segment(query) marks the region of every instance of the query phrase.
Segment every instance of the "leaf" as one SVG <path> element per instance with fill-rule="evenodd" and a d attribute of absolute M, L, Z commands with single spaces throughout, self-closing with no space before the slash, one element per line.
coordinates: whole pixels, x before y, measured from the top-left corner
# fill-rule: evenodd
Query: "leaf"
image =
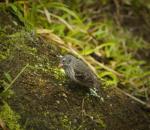
<path fill-rule="evenodd" d="M 82 49 L 84 44 L 86 44 L 82 41 L 72 37 L 65 37 L 65 39 L 73 44 L 73 45 L 77 45 L 81 47 Z"/>
<path fill-rule="evenodd" d="M 23 22 L 24 24 L 25 20 L 22 13 L 21 12 L 18 7 L 14 4 L 10 4 L 11 9 L 13 10 L 15 15 L 18 16 L 19 20 Z"/>
<path fill-rule="evenodd" d="M 52 7 L 57 9 L 58 10 L 59 9 L 63 11 L 68 13 L 68 14 L 72 16 L 77 20 L 78 20 L 79 23 L 83 23 L 82 22 L 77 14 L 73 11 L 69 9 L 68 8 L 65 4 L 60 3 L 56 2 L 50 2 L 49 4 L 45 5 L 47 8 L 49 7 L 53 8 Z"/>
<path fill-rule="evenodd" d="M 115 74 L 114 74 L 111 72 L 106 71 L 104 72 L 98 73 L 98 75 L 101 79 L 102 78 L 106 80 L 105 83 L 107 86 L 112 85 L 117 85 L 118 81 L 118 79 Z"/>
<path fill-rule="evenodd" d="M 89 48 L 85 48 L 87 49 L 82 49 L 84 50 L 80 53 L 83 55 L 89 55 L 94 52 L 95 52 L 95 49 Z"/>
<path fill-rule="evenodd" d="M 6 89 L 9 85 L 9 83 L 4 80 L 3 79 L 3 84 Z"/>
<path fill-rule="evenodd" d="M 88 55 L 94 52 L 100 51 L 98 50 L 107 46 L 110 46 L 114 44 L 113 42 L 108 42 L 110 43 L 104 43 L 100 45 L 95 48 L 90 48 L 89 46 L 84 49 L 81 54 L 86 55 Z M 88 43 L 87 44 L 88 46 Z"/>
<path fill-rule="evenodd" d="M 4 73 L 5 77 L 8 81 L 9 82 L 13 81 L 12 80 L 12 78 L 9 73 Z"/>
<path fill-rule="evenodd" d="M 72 26 L 64 19 L 61 17 L 57 15 L 51 13 L 50 15 L 53 17 L 57 18 L 58 20 L 68 27 L 68 29 L 73 30 Z"/>

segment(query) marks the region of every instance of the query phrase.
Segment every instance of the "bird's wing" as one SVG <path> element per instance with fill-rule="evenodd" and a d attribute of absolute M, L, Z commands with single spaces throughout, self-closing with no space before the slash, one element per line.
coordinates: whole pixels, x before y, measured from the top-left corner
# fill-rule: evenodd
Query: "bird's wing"
<path fill-rule="evenodd" d="M 93 86 L 94 80 L 94 76 L 93 78 L 94 74 L 93 76 L 92 72 L 88 66 L 83 62 L 79 60 L 78 60 L 75 65 L 74 70 L 75 74 L 75 78 L 76 78 L 78 82 L 84 86 L 89 87 L 89 88 Z"/>

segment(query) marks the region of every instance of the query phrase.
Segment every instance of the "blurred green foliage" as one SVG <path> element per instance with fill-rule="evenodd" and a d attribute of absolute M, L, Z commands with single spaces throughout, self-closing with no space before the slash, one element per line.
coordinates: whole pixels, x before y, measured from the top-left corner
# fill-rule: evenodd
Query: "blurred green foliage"
<path fill-rule="evenodd" d="M 50 30 L 65 41 L 66 44 L 70 43 L 72 47 L 76 49 L 78 54 L 84 56 L 85 58 L 89 56 L 94 53 L 105 59 L 111 59 L 104 65 L 119 73 L 123 74 L 123 78 L 118 77 L 117 75 L 110 71 L 109 71 L 95 63 L 91 63 L 95 68 L 99 77 L 105 81 L 105 86 L 117 86 L 119 82 L 136 93 L 141 92 L 138 90 L 149 86 L 149 80 L 150 71 L 149 66 L 146 61 L 141 59 L 137 59 L 136 55 L 139 55 L 139 50 L 150 48 L 148 44 L 142 37 L 138 37 L 134 35 L 127 29 L 123 28 L 115 23 L 112 17 L 108 18 L 106 14 L 99 12 L 96 19 L 91 18 L 96 11 L 101 11 L 100 8 L 107 7 L 113 2 L 117 5 L 117 4 L 121 5 L 130 6 L 137 10 L 141 7 L 150 8 L 150 1 L 134 0 L 119 1 L 116 4 L 115 1 L 109 0 L 92 1 L 92 0 L 83 1 L 79 0 L 67 1 L 52 1 L 50 2 L 46 0 L 33 1 L 29 0 L 28 2 L 23 1 L 11 3 L 7 4 L 11 11 L 27 29 L 31 30 L 37 28 L 45 28 Z M 95 7 L 98 10 L 94 10 Z"/>
<path fill-rule="evenodd" d="M 18 123 L 18 122 L 20 118 L 18 114 L 14 112 L 6 102 L 5 101 L 3 107 L 1 107 L 0 112 L 0 118 L 5 122 L 6 122 L 10 130 L 23 130 L 19 124 Z"/>

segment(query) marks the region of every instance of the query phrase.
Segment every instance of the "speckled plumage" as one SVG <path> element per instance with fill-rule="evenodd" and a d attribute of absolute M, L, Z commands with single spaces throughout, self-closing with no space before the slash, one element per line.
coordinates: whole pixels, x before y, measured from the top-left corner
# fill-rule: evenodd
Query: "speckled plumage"
<path fill-rule="evenodd" d="M 99 83 L 96 76 L 88 66 L 89 65 L 87 65 L 81 60 L 71 55 L 66 55 L 62 57 L 60 63 L 63 68 L 64 69 L 67 76 L 73 81 L 87 88 L 88 88 L 93 91 L 96 89 L 97 90 L 99 90 Z"/>

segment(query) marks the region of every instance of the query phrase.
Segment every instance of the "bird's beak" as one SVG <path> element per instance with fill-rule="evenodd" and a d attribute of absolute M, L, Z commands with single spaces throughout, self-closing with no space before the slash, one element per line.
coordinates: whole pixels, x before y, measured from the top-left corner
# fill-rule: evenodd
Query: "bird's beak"
<path fill-rule="evenodd" d="M 58 66 L 60 68 L 64 67 L 62 66 L 64 65 L 60 63 Z"/>

